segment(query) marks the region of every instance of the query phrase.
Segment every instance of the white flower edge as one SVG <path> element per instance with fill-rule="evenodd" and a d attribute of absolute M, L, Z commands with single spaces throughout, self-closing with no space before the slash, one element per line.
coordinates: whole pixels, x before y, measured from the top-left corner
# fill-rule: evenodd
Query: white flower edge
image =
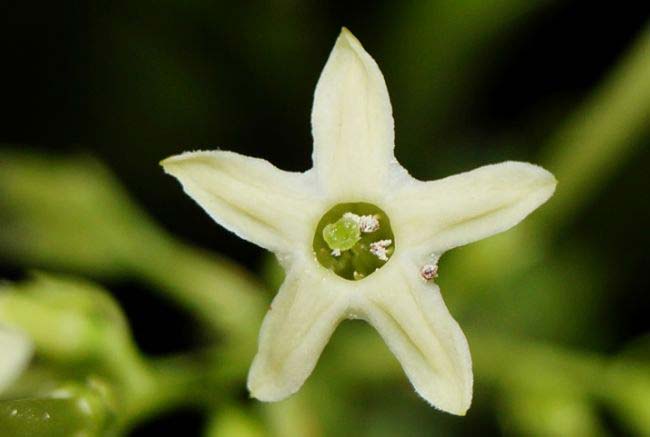
<path fill-rule="evenodd" d="M 0 394 L 13 384 L 17 378 L 21 375 L 29 363 L 33 352 L 33 344 L 27 335 L 20 331 L 8 327 L 0 326 Z"/>
<path fill-rule="evenodd" d="M 347 318 L 363 318 L 375 327 L 402 365 L 416 391 L 435 408 L 463 416 L 471 404 L 473 380 L 469 350 L 465 337 L 445 306 L 437 286 L 421 278 L 421 267 L 450 249 L 509 229 L 547 200 L 554 192 L 556 181 L 552 174 L 538 166 L 520 162 L 493 164 L 436 181 L 424 182 L 413 179 L 395 160 L 392 111 L 384 80 L 377 65 L 347 29 L 343 29 L 325 66 L 315 91 L 312 125 L 314 140 L 313 169 L 304 173 L 287 173 L 262 160 L 222 151 L 184 153 L 161 162 L 166 172 L 178 178 L 186 192 L 221 224 L 243 238 L 277 253 L 288 275 L 275 298 L 260 330 L 258 352 L 249 371 L 248 386 L 252 396 L 264 401 L 278 401 L 296 392 L 313 370 L 322 351 L 339 322 Z M 395 251 L 384 267 L 360 281 L 347 281 L 322 267 L 315 259 L 312 248 L 313 235 L 320 217 L 335 204 L 361 201 L 375 204 L 389 215 L 395 238 Z"/>

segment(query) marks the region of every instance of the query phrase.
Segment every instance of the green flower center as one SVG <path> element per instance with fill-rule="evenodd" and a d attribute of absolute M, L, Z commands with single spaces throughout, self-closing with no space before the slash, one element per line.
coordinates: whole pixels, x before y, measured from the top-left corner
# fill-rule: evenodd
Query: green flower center
<path fill-rule="evenodd" d="M 313 248 L 316 257 L 321 265 L 343 278 L 350 280 L 361 280 L 385 265 L 395 250 L 395 241 L 388 216 L 379 208 L 371 204 L 358 202 L 338 204 L 325 213 L 319 222 L 314 235 Z"/>

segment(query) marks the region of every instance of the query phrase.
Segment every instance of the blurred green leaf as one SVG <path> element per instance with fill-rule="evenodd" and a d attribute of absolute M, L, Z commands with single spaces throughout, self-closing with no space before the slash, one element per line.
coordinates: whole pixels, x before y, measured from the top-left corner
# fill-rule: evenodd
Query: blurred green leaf
<path fill-rule="evenodd" d="M 650 362 L 643 363 L 632 360 L 621 359 L 615 361 L 609 368 L 606 374 L 606 383 L 601 387 L 600 395 L 611 409 L 616 412 L 623 421 L 629 431 L 640 436 L 650 436 Z"/>
<path fill-rule="evenodd" d="M 580 209 L 608 182 L 615 171 L 641 149 L 639 139 L 650 130 L 650 57 L 650 26 L 645 26 L 633 45 L 598 89 L 573 114 L 562 128 L 552 136 L 544 153 L 543 161 L 558 179 L 558 190 L 549 205 L 542 213 L 546 221 L 552 226 L 572 219 Z"/>
<path fill-rule="evenodd" d="M 82 271 L 102 275 L 113 275 L 122 272 L 128 265 L 141 259 L 155 244 L 156 238 L 154 226 L 131 201 L 106 168 L 94 159 L 84 156 L 65 158 L 50 156 L 40 156 L 34 153 L 13 151 L 3 148 L 0 152 L 0 256 L 23 265 L 39 265 L 68 270 Z"/>
<path fill-rule="evenodd" d="M 257 326 L 250 320 L 260 320 L 264 304 L 260 288 L 242 268 L 226 260 L 177 242 L 153 223 L 141 209 L 134 204 L 110 172 L 98 162 L 88 157 L 45 157 L 26 152 L 1 150 L 0 158 L 0 256 L 27 266 L 39 266 L 101 276 L 136 276 L 150 282 L 158 290 L 171 296 L 194 312 L 213 327 L 238 336 L 241 348 L 248 348 L 243 354 L 250 356 L 253 352 Z"/>
<path fill-rule="evenodd" d="M 536 260 L 527 269 L 519 270 L 509 265 L 498 280 L 491 282 L 474 282 L 481 273 L 480 257 L 475 267 L 476 275 L 465 275 L 463 271 L 455 269 L 466 265 L 451 258 L 449 268 L 443 268 L 444 275 L 442 285 L 443 292 L 449 295 L 448 304 L 462 325 L 471 329 L 506 333 L 517 332 L 519 336 L 556 341 L 561 344 L 584 344 L 594 329 L 602 340 L 603 334 L 598 329 L 598 318 L 602 313 L 605 293 L 610 289 L 604 278 L 606 270 L 592 252 L 576 243 L 569 241 Z M 517 257 L 518 253 L 513 251 L 510 256 Z M 487 244 L 486 249 L 495 247 Z M 484 259 L 490 259 L 487 253 Z"/>
<path fill-rule="evenodd" d="M 36 356 L 44 359 L 44 364 L 50 364 L 65 375 L 82 379 L 89 375 L 100 374 L 119 388 L 119 394 L 126 410 L 142 410 L 142 405 L 132 406 L 139 398 L 151 396 L 152 391 L 160 389 L 159 397 L 163 398 L 161 387 L 156 387 L 158 375 L 147 365 L 133 341 L 125 319 L 120 309 L 107 292 L 88 282 L 67 277 L 39 274 L 32 280 L 17 284 L 4 284 L 0 296 L 0 319 L 3 323 L 21 329 L 30 336 L 36 347 Z"/>
<path fill-rule="evenodd" d="M 110 295 L 97 287 L 85 281 L 40 273 L 35 275 L 31 280 L 16 284 L 5 284 L 0 287 L 0 321 L 5 324 L 16 327 L 27 333 L 35 343 L 39 354 L 59 362 L 78 362 L 100 357 L 108 349 L 112 350 L 130 343 L 129 330 L 121 311 Z"/>
<path fill-rule="evenodd" d="M 82 280 L 63 276 L 39 273 L 31 280 L 16 284 L 4 283 L 0 289 L 0 322 L 19 328 L 31 337 L 36 346 L 36 364 L 28 370 L 12 393 L 19 396 L 32 396 L 67 379 L 85 380 L 99 375 L 111 384 L 111 391 L 117 400 L 116 413 L 116 426 L 125 430 L 135 422 L 178 404 L 191 405 L 220 396 L 215 386 L 219 381 L 219 361 L 224 355 L 214 356 L 179 357 L 162 360 L 150 360 L 142 356 L 136 347 L 125 319 L 120 309 L 109 294 L 98 286 Z M 66 403 L 46 401 L 45 405 L 60 408 L 68 408 Z M 36 400 L 37 407 L 45 401 Z"/>

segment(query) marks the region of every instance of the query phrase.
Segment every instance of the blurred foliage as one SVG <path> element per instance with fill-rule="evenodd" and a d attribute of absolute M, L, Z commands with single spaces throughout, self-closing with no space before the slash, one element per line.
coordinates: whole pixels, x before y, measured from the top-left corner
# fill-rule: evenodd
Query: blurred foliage
<path fill-rule="evenodd" d="M 80 142 L 81 154 L 50 146 L 49 152 L 8 144 L 0 147 L 0 260 L 16 281 L 0 284 L 0 322 L 29 333 L 37 347 L 32 366 L 0 401 L 0 435 L 125 435 L 168 412 L 190 407 L 205 416 L 205 436 L 446 435 L 650 435 L 650 346 L 645 309 L 641 322 L 628 320 L 619 296 L 626 296 L 641 308 L 648 297 L 632 295 L 626 284 L 644 290 L 645 269 L 637 268 L 647 250 L 647 148 L 650 138 L 650 31 L 645 23 L 631 44 L 626 40 L 612 52 L 608 65 L 562 96 L 547 94 L 522 78 L 524 92 L 537 96 L 522 114 L 512 97 L 486 92 L 487 85 L 526 54 L 514 50 L 529 29 L 551 16 L 551 31 L 562 1 L 431 0 L 355 8 L 346 4 L 337 15 L 321 4 L 280 1 L 235 6 L 198 1 L 166 1 L 153 7 L 148 1 L 89 6 L 90 34 L 79 47 L 86 67 L 69 81 L 83 84 L 87 106 L 66 123 L 72 133 L 61 142 Z M 535 215 L 510 232 L 450 253 L 442 259 L 440 284 L 451 311 L 465 329 L 473 355 L 476 378 L 475 403 L 463 419 L 437 413 L 414 395 L 397 363 L 376 333 L 360 322 L 346 322 L 338 329 L 313 375 L 298 394 L 282 403 L 264 404 L 243 400 L 242 391 L 263 313 L 284 275 L 273 258 L 260 252 L 215 228 L 155 166 L 160 158 L 187 148 L 226 144 L 240 152 L 264 157 L 288 169 L 306 168 L 310 150 L 308 115 L 313 86 L 340 24 L 350 25 L 378 61 L 387 79 L 395 107 L 399 158 L 417 177 L 432 178 L 491 161 L 513 158 L 538 162 L 554 172 L 560 183 L 556 196 Z M 129 325 L 172 322 L 148 317 L 157 300 L 170 303 L 200 322 L 200 345 L 163 358 L 144 353 Z M 67 108 L 47 107 L 45 136 L 64 127 L 51 127 L 71 116 Z M 19 137 L 7 122 L 0 139 L 46 145 L 52 142 L 30 134 Z M 501 99 L 509 99 L 506 123 L 469 107 L 501 108 Z M 134 311 L 124 313 L 132 298 L 139 286 L 152 291 Z M 208 247 L 259 270 L 259 279 L 237 264 L 198 246 Z M 57 273 L 20 274 L 35 268 Z M 557 69 L 570 76 L 574 63 Z M 650 17 L 638 14 L 638 24 Z"/>
<path fill-rule="evenodd" d="M 0 427 L 5 435 L 18 436 L 49 437 L 63 437 L 67 436 L 90 437 L 106 433 L 110 433 L 112 412 L 106 398 L 107 388 L 102 386 L 101 382 L 94 380 L 87 385 L 73 384 L 64 386 L 45 396 L 38 398 L 28 398 L 5 401 L 0 406 Z"/>

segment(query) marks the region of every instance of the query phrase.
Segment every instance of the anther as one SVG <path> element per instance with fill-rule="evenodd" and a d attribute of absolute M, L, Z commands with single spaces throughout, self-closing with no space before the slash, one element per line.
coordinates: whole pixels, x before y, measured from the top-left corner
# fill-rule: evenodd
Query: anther
<path fill-rule="evenodd" d="M 436 264 L 425 264 L 420 270 L 420 274 L 423 279 L 427 281 L 431 280 L 438 277 L 438 265 Z"/>
<path fill-rule="evenodd" d="M 354 221 L 358 225 L 360 232 L 365 233 L 371 233 L 379 230 L 380 226 L 379 221 L 377 215 L 359 215 L 349 212 L 348 212 L 343 215 L 344 218 Z"/>
<path fill-rule="evenodd" d="M 360 217 L 359 224 L 360 231 L 363 233 L 371 233 L 379 230 L 380 226 L 379 221 L 377 216 L 373 215 L 365 215 Z"/>
<path fill-rule="evenodd" d="M 379 259 L 383 261 L 388 261 L 387 252 L 387 248 L 392 244 L 392 240 L 387 239 L 385 240 L 380 240 L 376 242 L 371 243 L 370 246 L 369 251 Z"/>

